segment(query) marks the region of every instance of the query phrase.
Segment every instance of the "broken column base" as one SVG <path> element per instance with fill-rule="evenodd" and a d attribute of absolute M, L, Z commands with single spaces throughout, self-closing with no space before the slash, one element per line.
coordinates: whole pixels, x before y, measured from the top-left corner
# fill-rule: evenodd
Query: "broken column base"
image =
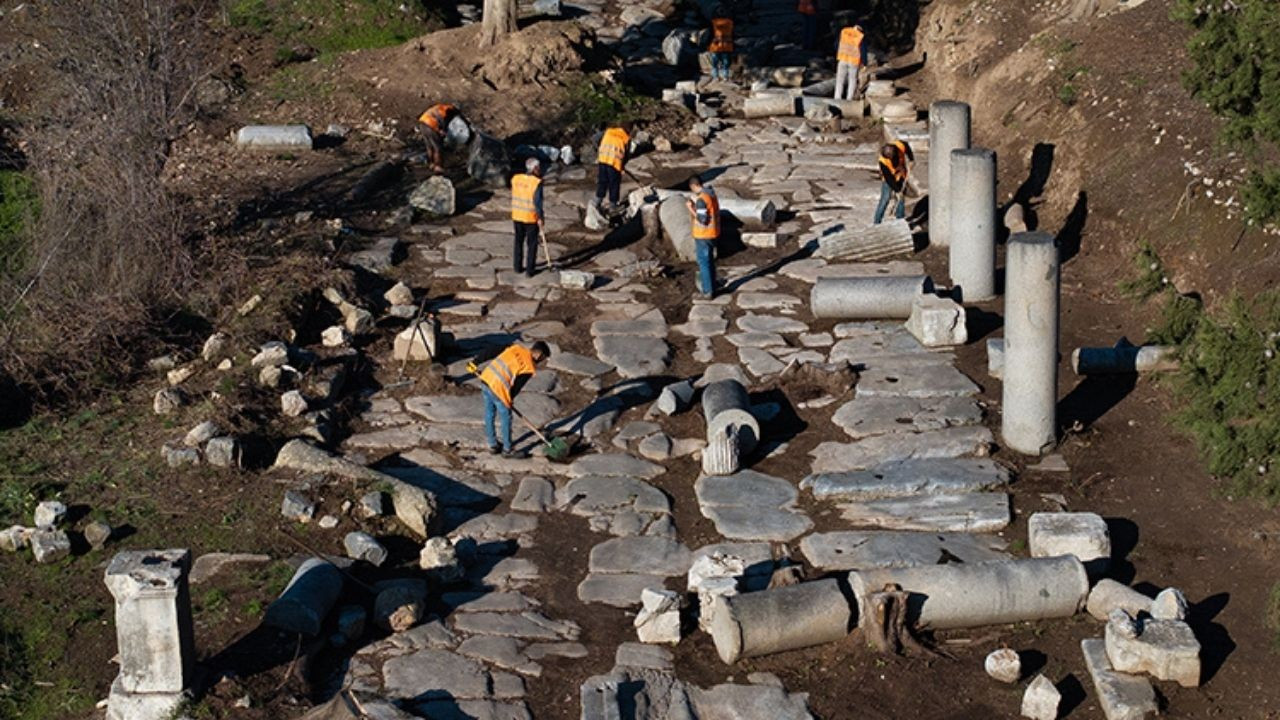
<path fill-rule="evenodd" d="M 1135 638 L 1126 637 L 1112 622 L 1108 622 L 1105 632 L 1105 649 L 1108 660 L 1116 671 L 1131 674 L 1147 673 L 1159 680 L 1172 680 L 1184 687 L 1198 687 L 1201 678 L 1200 645 L 1189 626 L 1183 621 L 1148 619 L 1141 623 L 1141 633 Z"/>
<path fill-rule="evenodd" d="M 963 345 L 968 341 L 965 309 L 953 300 L 930 294 L 914 297 L 910 316 L 906 324 L 907 330 L 926 347 L 943 347 Z"/>
<path fill-rule="evenodd" d="M 843 639 L 852 629 L 853 609 L 836 579 L 826 579 L 751 593 L 719 598 L 712 620 L 711 632 L 719 657 L 730 665 L 740 659 L 813 646 Z"/>
<path fill-rule="evenodd" d="M 187 693 L 131 693 L 124 690 L 118 676 L 111 687 L 107 702 L 106 720 L 169 720 L 175 716 L 175 712 L 188 698 Z"/>

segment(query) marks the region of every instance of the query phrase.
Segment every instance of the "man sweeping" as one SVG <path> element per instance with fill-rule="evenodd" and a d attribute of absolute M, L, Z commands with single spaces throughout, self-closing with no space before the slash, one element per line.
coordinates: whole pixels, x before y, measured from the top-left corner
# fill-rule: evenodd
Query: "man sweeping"
<path fill-rule="evenodd" d="M 537 366 L 550 356 L 550 350 L 545 342 L 537 341 L 529 349 L 514 343 L 486 365 L 479 375 L 484 401 L 484 425 L 490 453 L 512 458 L 526 457 L 527 453 L 513 451 L 511 433 L 512 406 L 515 398 L 529 378 L 535 374 Z M 495 415 L 500 422 L 501 446 L 494 429 Z"/>
<path fill-rule="evenodd" d="M 430 164 L 433 172 L 438 173 L 443 172 L 443 155 L 444 139 L 450 122 L 461 114 L 457 107 L 451 104 L 441 103 L 428 108 L 419 118 L 418 130 L 423 140 Z"/>

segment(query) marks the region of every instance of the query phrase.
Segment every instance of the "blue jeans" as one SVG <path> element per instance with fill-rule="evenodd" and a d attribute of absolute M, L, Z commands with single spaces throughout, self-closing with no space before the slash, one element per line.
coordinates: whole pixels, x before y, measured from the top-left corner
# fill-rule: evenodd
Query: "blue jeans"
<path fill-rule="evenodd" d="M 881 193 L 874 217 L 874 224 L 880 224 L 883 220 L 885 213 L 894 193 L 888 184 L 882 182 Z M 897 204 L 895 215 L 897 219 L 905 219 L 905 197 Z"/>
<path fill-rule="evenodd" d="M 485 403 L 484 423 L 487 441 L 491 448 L 500 447 L 494 429 L 495 413 L 501 422 L 502 443 L 501 447 L 504 452 L 509 452 L 512 446 L 511 435 L 511 409 L 504 405 L 488 387 L 484 385 L 482 392 Z"/>
<path fill-rule="evenodd" d="M 695 240 L 696 253 L 699 270 L 699 289 L 703 294 L 710 296 L 714 294 L 714 245 L 713 241 Z"/>
<path fill-rule="evenodd" d="M 732 54 L 725 52 L 717 52 L 710 55 L 711 61 L 711 75 L 712 79 L 720 78 L 725 80 L 729 80 Z"/>

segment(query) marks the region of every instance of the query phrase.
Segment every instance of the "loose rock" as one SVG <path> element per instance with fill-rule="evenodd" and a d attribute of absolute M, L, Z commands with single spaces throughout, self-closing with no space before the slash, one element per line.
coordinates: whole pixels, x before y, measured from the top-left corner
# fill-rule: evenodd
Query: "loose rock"
<path fill-rule="evenodd" d="M 984 664 L 987 674 L 998 681 L 1011 684 L 1016 683 L 1021 677 L 1021 663 L 1019 654 L 1014 650 L 1007 648 L 1000 648 L 987 655 Z"/>

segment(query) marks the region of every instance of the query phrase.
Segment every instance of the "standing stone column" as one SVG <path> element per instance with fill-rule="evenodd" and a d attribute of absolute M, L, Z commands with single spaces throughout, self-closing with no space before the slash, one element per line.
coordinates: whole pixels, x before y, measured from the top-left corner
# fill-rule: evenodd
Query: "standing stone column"
<path fill-rule="evenodd" d="M 193 627 L 188 582 L 191 560 L 189 549 L 120 552 L 114 557 L 105 572 L 105 583 L 115 599 L 115 613 L 120 672 L 111 688 L 108 700 L 107 720 L 166 720 L 183 700 L 189 683 L 194 657 Z"/>
<path fill-rule="evenodd" d="M 952 150 L 950 157 L 950 272 L 953 286 L 960 287 L 963 302 L 987 300 L 996 296 L 995 274 L 996 216 L 996 155 L 994 151 L 982 148 Z"/>
<path fill-rule="evenodd" d="M 929 207 L 928 216 L 929 240 L 932 245 L 946 247 L 950 244 L 951 170 L 950 158 L 952 150 L 967 149 L 970 145 L 970 129 L 971 117 L 970 106 L 966 103 L 954 101 L 936 101 L 930 107 L 929 115 L 930 133 L 930 156 L 937 160 L 929 163 Z"/>
<path fill-rule="evenodd" d="M 1016 234 L 1009 242 L 1006 254 L 1005 346 L 1003 377 L 1003 410 L 1001 434 L 1006 445 L 1021 454 L 1038 455 L 1056 443 L 1057 374 L 1059 331 L 1059 255 L 1054 236 L 1043 231 Z"/>

